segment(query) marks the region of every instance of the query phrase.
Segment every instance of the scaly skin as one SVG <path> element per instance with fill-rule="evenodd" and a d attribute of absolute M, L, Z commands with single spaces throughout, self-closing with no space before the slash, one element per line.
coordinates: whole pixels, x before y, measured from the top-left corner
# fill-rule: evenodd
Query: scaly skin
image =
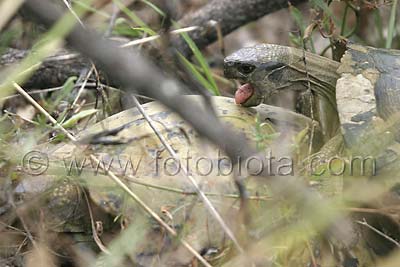
<path fill-rule="evenodd" d="M 314 118 L 319 122 L 326 141 L 330 139 L 339 132 L 339 121 L 337 113 L 335 94 L 335 90 L 336 82 L 339 77 L 336 71 L 339 67 L 339 63 L 323 57 L 294 48 L 269 44 L 262 44 L 251 47 L 243 48 L 224 59 L 224 73 L 227 78 L 236 79 L 246 83 L 250 83 L 255 90 L 254 94 L 242 105 L 247 106 L 255 106 L 263 102 L 268 102 L 269 98 L 283 90 L 288 91 L 298 92 L 298 100 L 300 108 L 300 112 Z M 310 99 L 309 88 L 311 90 L 313 97 L 311 103 Z"/>

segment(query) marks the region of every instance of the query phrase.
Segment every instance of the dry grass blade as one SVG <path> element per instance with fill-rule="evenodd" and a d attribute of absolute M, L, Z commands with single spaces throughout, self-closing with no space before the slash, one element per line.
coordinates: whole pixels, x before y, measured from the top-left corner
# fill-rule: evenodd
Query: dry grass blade
<path fill-rule="evenodd" d="M 160 38 L 160 35 L 155 35 L 147 37 L 132 41 L 120 46 L 122 48 L 130 47 L 148 42 L 156 40 Z M 198 29 L 200 27 L 196 26 L 190 26 L 192 27 L 188 27 L 175 30 L 171 31 L 171 34 L 179 34 L 181 33 L 193 31 Z"/>
<path fill-rule="evenodd" d="M 64 128 L 42 107 L 21 87 L 16 83 L 14 81 L 13 85 L 16 90 L 26 99 L 38 110 L 52 123 L 66 135 L 71 141 L 76 142 L 77 142 L 77 139 L 70 133 Z"/>
<path fill-rule="evenodd" d="M 155 212 L 124 183 L 118 178 L 116 174 L 106 168 L 106 166 L 103 166 L 98 158 L 91 153 L 90 159 L 103 169 L 103 171 L 138 204 L 145 211 L 165 229 L 170 234 L 177 237 L 177 232 L 161 219 L 161 217 Z M 28 94 L 18 84 L 14 83 L 15 89 L 22 95 L 36 108 L 51 122 L 55 125 L 72 141 L 76 144 L 78 140 L 65 129 L 44 109 Z M 212 267 L 192 246 L 183 239 L 179 239 L 183 246 L 187 248 L 199 261 L 207 267 Z"/>
<path fill-rule="evenodd" d="M 93 239 L 94 239 L 97 245 L 102 252 L 108 255 L 112 254 L 110 252 L 105 246 L 101 240 L 97 233 L 95 224 L 92 210 L 91 208 L 89 199 L 85 190 L 83 190 L 83 192 L 88 210 L 89 215 L 90 219 L 91 226 Z"/>
<path fill-rule="evenodd" d="M 83 27 L 85 27 L 83 23 L 79 17 L 76 13 L 72 8 L 68 1 L 67 0 L 63 0 L 64 3 L 71 13 L 81 25 Z"/>
<path fill-rule="evenodd" d="M 88 72 L 87 73 L 84 79 L 80 88 L 79 89 L 78 93 L 71 106 L 71 110 L 73 110 L 77 104 L 78 101 L 82 93 L 85 88 L 88 81 L 94 70 L 94 65 L 92 65 L 92 66 Z"/>
<path fill-rule="evenodd" d="M 52 88 L 44 89 L 33 90 L 29 92 L 29 95 L 33 95 L 38 94 L 47 93 L 62 90 L 60 89 L 64 89 L 63 88 L 61 85 L 60 87 L 56 87 Z M 22 96 L 19 94 L 14 94 L 9 96 L 8 96 L 1 99 L 2 101 L 6 101 L 14 98 Z"/>
<path fill-rule="evenodd" d="M 152 188 L 164 191 L 166 191 L 178 194 L 186 195 L 195 195 L 198 193 L 196 192 L 188 192 L 188 191 L 175 188 L 168 187 L 156 185 L 154 184 L 142 182 L 138 180 L 134 177 L 133 176 L 129 176 L 128 178 L 130 182 L 135 183 L 133 184 L 141 185 L 145 187 Z M 226 198 L 239 199 L 241 196 L 238 194 L 227 194 L 208 192 L 204 192 L 205 195 L 211 197 L 219 197 Z M 270 201 L 272 197 L 266 196 L 259 196 L 255 195 L 253 196 L 248 196 L 245 198 L 249 200 L 260 201 Z"/>
<path fill-rule="evenodd" d="M 388 240 L 394 244 L 399 248 L 400 248 L 400 243 L 394 239 L 387 235 L 381 231 L 372 226 L 364 219 L 363 221 L 357 221 L 357 223 L 366 227 L 370 229 L 379 235 L 383 237 Z"/>

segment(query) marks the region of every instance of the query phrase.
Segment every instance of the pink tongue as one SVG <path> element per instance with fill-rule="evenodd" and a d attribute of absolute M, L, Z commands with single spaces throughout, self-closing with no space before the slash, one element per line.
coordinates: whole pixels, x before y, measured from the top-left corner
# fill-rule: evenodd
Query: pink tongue
<path fill-rule="evenodd" d="M 245 84 L 239 87 L 235 94 L 235 100 L 236 104 L 241 104 L 245 102 L 252 96 L 254 92 L 254 88 L 248 83 Z"/>

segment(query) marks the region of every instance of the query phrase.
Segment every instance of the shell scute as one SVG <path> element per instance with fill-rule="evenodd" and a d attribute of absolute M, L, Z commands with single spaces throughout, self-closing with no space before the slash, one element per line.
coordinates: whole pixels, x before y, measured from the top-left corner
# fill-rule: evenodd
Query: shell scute
<path fill-rule="evenodd" d="M 379 117 L 386 120 L 400 111 L 400 51 L 383 49 L 379 49 L 371 47 L 350 44 L 347 51 L 341 60 L 341 64 L 337 71 L 342 77 L 337 80 L 336 91 L 336 97 L 340 121 L 342 130 L 346 143 L 350 147 L 357 146 L 358 141 L 367 129 L 371 128 L 372 118 Z"/>

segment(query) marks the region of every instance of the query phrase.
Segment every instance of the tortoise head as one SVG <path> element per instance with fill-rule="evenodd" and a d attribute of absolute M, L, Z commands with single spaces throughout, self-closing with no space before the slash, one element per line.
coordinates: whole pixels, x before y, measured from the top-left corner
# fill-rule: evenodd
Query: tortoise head
<path fill-rule="evenodd" d="M 324 84 L 321 86 L 330 86 L 333 94 L 337 77 L 336 70 L 338 66 L 325 61 L 328 59 L 309 53 L 304 53 L 299 49 L 283 46 L 271 44 L 262 44 L 251 47 L 242 48 L 224 59 L 224 74 L 227 78 L 239 80 L 243 85 L 235 92 L 235 99 L 237 103 L 246 106 L 254 106 L 266 101 L 268 98 L 282 90 L 292 90 L 300 92 L 308 89 L 308 78 L 317 81 L 311 85 L 320 84 Z M 304 55 L 306 55 L 308 72 L 313 74 L 307 77 L 306 67 L 304 63 Z"/>

